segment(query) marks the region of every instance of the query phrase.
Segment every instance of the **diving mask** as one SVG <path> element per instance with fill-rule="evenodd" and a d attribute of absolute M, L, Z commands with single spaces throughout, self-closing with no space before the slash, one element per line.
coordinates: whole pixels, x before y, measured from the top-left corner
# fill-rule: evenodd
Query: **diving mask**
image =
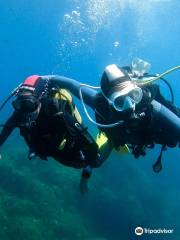
<path fill-rule="evenodd" d="M 35 96 L 28 92 L 24 92 L 26 93 L 20 93 L 17 97 L 12 103 L 13 106 L 16 111 L 19 112 L 19 113 L 21 117 L 21 125 L 25 126 L 29 126 L 33 124 L 31 123 L 34 123 L 38 117 L 41 108 L 41 104 L 40 102 Z"/>
<path fill-rule="evenodd" d="M 35 96 L 31 95 L 19 95 L 12 103 L 13 106 L 15 110 L 20 111 L 26 113 L 34 112 L 37 108 L 39 104 L 39 101 L 37 100 Z"/>
<path fill-rule="evenodd" d="M 106 96 L 106 98 L 111 105 L 113 106 L 116 111 L 124 111 L 130 109 L 136 110 L 135 109 L 135 105 L 139 103 L 142 99 L 143 96 L 142 89 L 138 87 L 136 87 L 127 94 L 123 96 L 121 92 L 116 92 L 113 94 L 108 98 Z"/>

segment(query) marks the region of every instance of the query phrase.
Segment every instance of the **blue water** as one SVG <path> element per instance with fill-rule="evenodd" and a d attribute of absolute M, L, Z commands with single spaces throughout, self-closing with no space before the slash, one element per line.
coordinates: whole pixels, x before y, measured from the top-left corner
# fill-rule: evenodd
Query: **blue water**
<path fill-rule="evenodd" d="M 180 63 L 180 6 L 178 0 L 85 0 L 44 1 L 40 0 L 29 1 L 19 0 L 7 0 L 0 3 L 0 69 L 1 75 L 0 102 L 6 97 L 10 91 L 31 74 L 57 74 L 71 77 L 83 82 L 98 86 L 100 78 L 104 68 L 107 64 L 115 63 L 121 66 L 131 64 L 133 57 L 143 58 L 152 64 L 151 73 L 160 73 Z M 73 170 L 69 170 L 49 161 L 45 166 L 42 162 L 28 163 L 25 156 L 26 147 L 20 139 L 16 131 L 8 140 L 2 150 L 2 154 L 9 165 L 0 169 L 6 173 L 1 177 L 0 188 L 5 197 L 10 195 L 18 202 L 21 198 L 29 199 L 28 191 L 22 196 L 16 182 L 4 183 L 4 178 L 12 178 L 12 169 L 15 168 L 20 176 L 30 171 L 29 176 L 34 173 L 36 179 L 50 191 L 56 187 L 57 191 L 57 197 L 46 199 L 50 216 L 45 224 L 37 211 L 35 215 L 37 223 L 30 227 L 20 227 L 27 219 L 28 211 L 22 210 L 21 215 L 17 209 L 17 205 L 9 210 L 7 217 L 16 216 L 23 221 L 13 228 L 9 223 L 0 229 L 0 235 L 5 239 L 12 239 L 15 232 L 19 237 L 15 239 L 23 239 L 23 231 L 30 234 L 30 239 L 60 239 L 128 240 L 135 239 L 169 239 L 178 240 L 180 235 L 180 224 L 179 220 L 180 208 L 180 191 L 179 186 L 180 176 L 179 149 L 170 149 L 164 155 L 164 169 L 158 176 L 152 172 L 152 165 L 157 157 L 158 149 L 149 151 L 146 157 L 136 160 L 131 156 L 121 156 L 115 153 L 108 160 L 101 168 L 95 171 L 91 181 L 89 194 L 83 199 L 78 193 L 78 175 Z M 134 229 L 138 226 L 149 228 L 163 228 L 174 229 L 174 234 L 158 235 L 144 235 L 139 237 L 134 234 Z M 179 92 L 180 88 L 178 71 L 166 76 L 174 90 L 176 106 L 180 106 Z M 66 231 L 54 230 L 53 220 L 59 226 L 63 214 L 73 222 L 65 221 L 63 226 Z M 53 219 L 54 205 L 53 199 L 56 203 L 58 210 L 62 204 L 64 206 L 57 219 Z M 10 103 L 1 114 L 1 121 L 5 120 L 12 110 Z M 52 234 L 42 235 L 40 224 L 44 226 L 49 226 Z M 0 200 L 0 217 L 4 216 L 3 210 L 7 213 L 3 200 Z M 168 90 L 161 82 L 163 92 L 166 97 L 170 97 Z M 80 108 L 85 122 L 88 123 L 78 100 L 75 101 Z M 39 204 L 38 199 L 33 199 L 34 207 Z M 62 196 L 57 190 L 63 186 Z M 81 223 L 79 228 L 73 227 L 77 222 Z M 73 218 L 70 212 L 76 212 L 77 215 Z M 90 129 L 95 132 L 95 127 L 90 124 Z M 13 145 L 14 141 L 18 141 L 16 149 Z M 57 173 L 61 175 L 61 171 L 64 172 L 60 179 Z M 20 154 L 22 159 L 17 163 Z M 62 203 L 66 199 L 67 205 Z M 46 176 L 46 171 L 50 176 Z M 68 235 L 68 231 L 73 233 Z"/>

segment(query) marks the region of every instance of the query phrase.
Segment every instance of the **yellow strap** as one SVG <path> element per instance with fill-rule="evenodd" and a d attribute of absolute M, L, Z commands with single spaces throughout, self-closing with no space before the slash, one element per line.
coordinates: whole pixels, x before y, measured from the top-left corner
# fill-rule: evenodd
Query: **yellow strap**
<path fill-rule="evenodd" d="M 80 114 L 77 108 L 75 106 L 74 111 L 74 116 L 78 122 L 79 123 L 81 124 L 82 123 L 82 119 Z"/>
<path fill-rule="evenodd" d="M 143 85 L 148 84 L 155 81 L 160 79 L 166 75 L 171 73 L 172 72 L 177 70 L 180 69 L 180 66 L 175 66 L 177 67 L 174 67 L 157 76 L 157 77 L 152 78 L 154 79 L 148 80 L 143 81 L 143 78 L 142 80 L 138 80 L 136 81 L 138 85 Z"/>
<path fill-rule="evenodd" d="M 108 139 L 105 134 L 101 132 L 100 134 L 97 134 L 96 138 L 96 142 L 99 148 L 103 145 L 108 141 Z"/>
<path fill-rule="evenodd" d="M 57 99 L 62 99 L 66 101 L 68 101 L 69 104 L 71 108 L 72 114 L 76 119 L 79 122 L 77 123 L 82 123 L 82 119 L 80 114 L 77 108 L 73 106 L 72 101 L 72 97 L 70 93 L 65 89 L 60 89 L 55 95 L 54 97 Z"/>
<path fill-rule="evenodd" d="M 67 140 L 65 139 L 63 139 L 60 143 L 58 148 L 59 150 L 63 150 L 66 144 Z"/>
<path fill-rule="evenodd" d="M 108 139 L 104 133 L 102 132 L 96 136 L 96 143 L 97 143 L 99 148 L 101 148 L 108 140 Z M 130 152 L 128 146 L 126 144 L 123 146 L 121 146 L 117 149 L 115 150 L 123 154 L 128 154 Z"/>

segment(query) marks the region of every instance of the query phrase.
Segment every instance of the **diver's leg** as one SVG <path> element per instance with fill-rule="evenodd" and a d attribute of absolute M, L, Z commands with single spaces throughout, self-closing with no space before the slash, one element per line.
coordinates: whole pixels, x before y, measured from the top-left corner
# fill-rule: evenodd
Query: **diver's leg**
<path fill-rule="evenodd" d="M 79 184 L 81 194 L 86 194 L 88 191 L 88 185 L 89 179 L 91 175 L 92 171 L 91 167 L 90 170 L 86 171 L 87 167 L 86 166 L 86 170 L 85 168 L 83 169 L 80 181 L 80 186 Z"/>

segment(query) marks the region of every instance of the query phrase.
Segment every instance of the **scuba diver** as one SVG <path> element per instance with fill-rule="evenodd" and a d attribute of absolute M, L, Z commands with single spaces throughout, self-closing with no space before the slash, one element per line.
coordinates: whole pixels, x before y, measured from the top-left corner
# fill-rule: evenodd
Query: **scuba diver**
<path fill-rule="evenodd" d="M 167 147 L 175 147 L 180 141 L 180 109 L 173 105 L 173 94 L 171 86 L 164 78 L 165 75 L 175 70 L 180 68 L 180 65 L 160 75 L 152 75 L 148 73 L 150 66 L 150 64 L 138 58 L 133 61 L 132 66 L 119 67 L 115 64 L 108 65 L 104 71 L 100 83 L 100 87 L 95 87 L 81 83 L 73 79 L 55 75 L 43 76 L 44 81 L 55 84 L 60 87 L 68 90 L 82 101 L 83 107 L 88 119 L 98 127 L 100 132 L 104 133 L 107 138 L 106 147 L 110 146 L 104 157 L 108 157 L 113 148 L 117 150 L 121 147 L 125 147 L 129 151 L 137 158 L 146 154 L 146 150 L 153 148 L 157 144 L 161 145 L 160 153 L 153 167 L 154 172 L 159 172 L 162 168 L 162 157 L 163 151 L 167 149 Z M 159 85 L 152 83 L 161 78 L 168 86 L 172 94 L 172 101 L 169 101 L 162 96 Z M 95 121 L 91 118 L 86 108 L 85 104 L 92 108 L 95 114 Z"/>
<path fill-rule="evenodd" d="M 0 110 L 1 111 L 5 104 L 15 95 L 15 99 L 12 103 L 14 110 L 14 112 L 2 127 L 3 128 L 0 134 L 0 147 L 4 143 L 11 133 L 17 126 L 20 130 L 20 133 L 24 138 L 29 148 L 29 160 L 36 156 L 37 156 L 46 161 L 48 157 L 52 157 L 57 161 L 67 166 L 79 169 L 83 168 L 80 184 L 80 189 L 83 194 L 88 190 L 88 178 L 91 176 L 92 168 L 96 168 L 100 166 L 105 159 L 102 159 L 98 150 L 98 146 L 87 130 L 82 124 L 81 116 L 73 102 L 72 97 L 69 92 L 64 89 L 60 88 L 54 83 L 49 84 L 49 81 L 43 80 L 39 75 L 34 75 L 29 77 L 12 92 L 5 102 L 1 105 Z"/>

